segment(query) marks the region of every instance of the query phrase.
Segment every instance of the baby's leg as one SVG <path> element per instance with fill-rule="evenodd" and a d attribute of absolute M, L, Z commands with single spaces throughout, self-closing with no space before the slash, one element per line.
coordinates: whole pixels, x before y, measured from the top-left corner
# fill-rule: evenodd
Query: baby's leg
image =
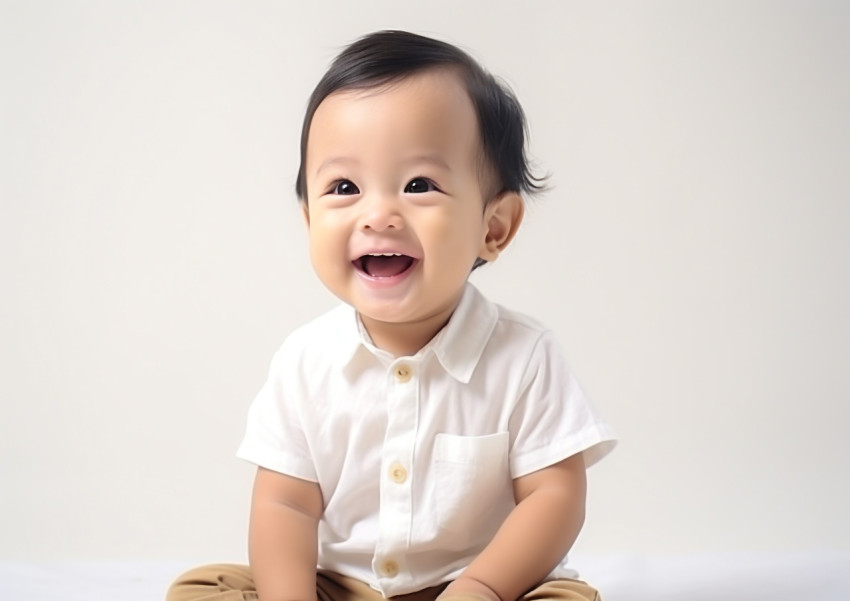
<path fill-rule="evenodd" d="M 166 601 L 254 601 L 258 599 L 249 567 L 244 565 L 218 564 L 196 568 L 187 572 L 179 577 L 170 587 L 166 596 Z"/>
<path fill-rule="evenodd" d="M 544 582 L 520 597 L 518 601 L 602 601 L 602 598 L 596 589 L 584 582 L 579 580 L 563 579 Z"/>
<path fill-rule="evenodd" d="M 254 601 L 258 599 L 250 568 L 244 565 L 220 564 L 196 568 L 180 576 L 168 590 L 166 601 Z M 386 601 L 381 594 L 363 582 L 327 571 L 319 571 L 317 575 L 317 601 Z M 446 585 L 444 584 L 406 595 L 397 596 L 395 601 L 434 601 Z"/>

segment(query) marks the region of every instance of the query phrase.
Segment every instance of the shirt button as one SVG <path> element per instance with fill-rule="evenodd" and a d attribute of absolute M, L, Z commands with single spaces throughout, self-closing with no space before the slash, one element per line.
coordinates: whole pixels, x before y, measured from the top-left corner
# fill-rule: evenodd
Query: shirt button
<path fill-rule="evenodd" d="M 395 561 L 391 560 L 386 560 L 381 566 L 381 570 L 382 574 L 386 577 L 393 578 L 398 575 L 399 571 L 399 566 Z"/>
<path fill-rule="evenodd" d="M 412 374 L 412 370 L 407 364 L 401 364 L 396 367 L 394 371 L 394 375 L 398 382 L 403 383 L 407 383 L 410 379 Z"/>
<path fill-rule="evenodd" d="M 402 465 L 398 463 L 394 463 L 390 469 L 390 476 L 393 481 L 398 484 L 401 484 L 405 482 L 407 478 L 407 471 Z"/>

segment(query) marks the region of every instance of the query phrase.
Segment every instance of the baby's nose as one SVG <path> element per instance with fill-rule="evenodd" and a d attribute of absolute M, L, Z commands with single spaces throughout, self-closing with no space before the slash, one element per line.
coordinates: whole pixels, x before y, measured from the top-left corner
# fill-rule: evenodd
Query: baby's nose
<path fill-rule="evenodd" d="M 393 199 L 384 196 L 372 199 L 368 203 L 364 203 L 364 213 L 361 222 L 363 229 L 371 230 L 380 232 L 389 229 L 401 229 L 404 225 L 404 220 L 400 210 L 399 203 Z"/>

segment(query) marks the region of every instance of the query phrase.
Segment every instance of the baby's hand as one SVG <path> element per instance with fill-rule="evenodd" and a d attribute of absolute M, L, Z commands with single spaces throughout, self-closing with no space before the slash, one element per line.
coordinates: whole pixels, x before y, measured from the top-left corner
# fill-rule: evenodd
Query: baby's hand
<path fill-rule="evenodd" d="M 439 597 L 437 601 L 502 601 L 497 593 L 487 585 L 477 580 L 462 576 L 447 587 Z"/>

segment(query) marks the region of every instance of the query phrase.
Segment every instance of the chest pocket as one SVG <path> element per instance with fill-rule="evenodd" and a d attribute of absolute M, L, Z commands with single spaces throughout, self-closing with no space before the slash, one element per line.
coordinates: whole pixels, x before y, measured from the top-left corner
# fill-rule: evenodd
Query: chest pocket
<path fill-rule="evenodd" d="M 503 507 L 507 498 L 513 498 L 508 462 L 509 433 L 503 432 L 484 436 L 460 436 L 440 433 L 436 436 L 434 453 L 436 484 L 436 508 L 440 529 L 455 532 L 464 532 L 488 530 L 491 522 L 501 523 L 502 515 L 493 515 L 487 508 Z"/>

